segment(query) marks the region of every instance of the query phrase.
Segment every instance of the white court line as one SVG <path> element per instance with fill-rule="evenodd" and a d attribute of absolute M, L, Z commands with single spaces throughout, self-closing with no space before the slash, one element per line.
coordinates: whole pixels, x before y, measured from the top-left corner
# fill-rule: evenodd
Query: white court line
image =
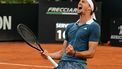
<path fill-rule="evenodd" d="M 45 68 L 53 68 L 53 66 L 44 66 L 34 65 L 24 64 L 20 64 L 12 63 L 0 62 L 1 65 L 6 65 L 19 66 L 28 67 L 32 67 Z"/>

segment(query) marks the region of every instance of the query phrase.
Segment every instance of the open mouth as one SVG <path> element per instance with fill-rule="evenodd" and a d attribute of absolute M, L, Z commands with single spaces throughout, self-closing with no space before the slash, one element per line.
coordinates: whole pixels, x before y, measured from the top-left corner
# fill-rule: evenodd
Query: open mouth
<path fill-rule="evenodd" d="M 81 8 L 83 7 L 78 7 L 79 10 L 83 9 Z"/>
<path fill-rule="evenodd" d="M 82 12 L 82 7 L 80 5 L 78 8 L 78 14 L 81 14 Z"/>

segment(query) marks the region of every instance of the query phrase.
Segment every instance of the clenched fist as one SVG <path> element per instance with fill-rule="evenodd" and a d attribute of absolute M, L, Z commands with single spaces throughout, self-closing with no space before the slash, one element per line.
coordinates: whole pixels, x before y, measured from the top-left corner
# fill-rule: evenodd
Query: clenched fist
<path fill-rule="evenodd" d="M 68 45 L 66 49 L 66 53 L 69 55 L 75 56 L 73 55 L 75 55 L 75 51 L 72 45 Z"/>

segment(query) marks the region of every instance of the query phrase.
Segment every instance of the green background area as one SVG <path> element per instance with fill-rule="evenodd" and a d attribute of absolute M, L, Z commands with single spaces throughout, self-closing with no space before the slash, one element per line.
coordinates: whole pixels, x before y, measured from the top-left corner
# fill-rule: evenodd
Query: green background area
<path fill-rule="evenodd" d="M 37 4 L 39 0 L 0 0 L 0 4 Z"/>

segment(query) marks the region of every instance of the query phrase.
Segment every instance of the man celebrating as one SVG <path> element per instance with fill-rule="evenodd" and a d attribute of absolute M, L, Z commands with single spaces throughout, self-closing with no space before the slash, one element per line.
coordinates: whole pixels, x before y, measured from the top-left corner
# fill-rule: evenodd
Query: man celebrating
<path fill-rule="evenodd" d="M 60 62 L 58 63 L 58 67 L 54 69 L 86 69 L 86 61 L 88 58 L 92 58 L 94 56 L 96 49 L 96 47 L 98 44 L 100 36 L 100 26 L 93 20 L 95 19 L 94 12 L 96 7 L 95 6 L 94 2 L 91 0 L 80 0 L 78 4 L 78 12 L 79 16 L 80 16 L 78 21 L 76 23 L 72 23 L 68 25 L 65 31 L 65 39 L 63 44 L 64 48 L 59 51 L 54 53 L 49 53 L 46 51 L 45 51 L 41 54 L 46 55 L 48 55 L 52 57 L 54 59 L 60 59 Z"/>

